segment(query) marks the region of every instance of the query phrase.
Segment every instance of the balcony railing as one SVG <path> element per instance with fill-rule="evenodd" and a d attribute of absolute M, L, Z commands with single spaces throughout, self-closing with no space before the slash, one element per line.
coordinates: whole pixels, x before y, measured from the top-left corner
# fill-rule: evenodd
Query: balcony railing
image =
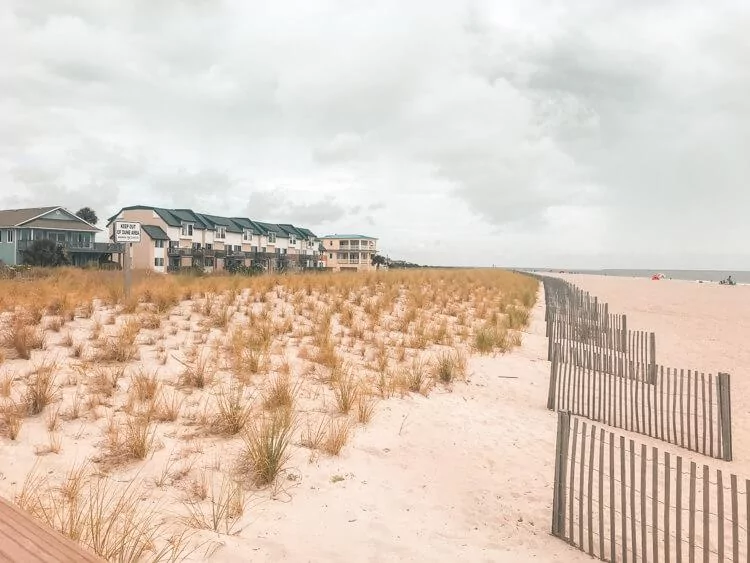
<path fill-rule="evenodd" d="M 122 244 L 118 243 L 85 242 L 69 241 L 54 241 L 66 250 L 70 252 L 107 253 L 118 253 L 123 251 Z M 17 243 L 17 249 L 20 251 L 29 249 L 36 240 L 19 240 Z"/>

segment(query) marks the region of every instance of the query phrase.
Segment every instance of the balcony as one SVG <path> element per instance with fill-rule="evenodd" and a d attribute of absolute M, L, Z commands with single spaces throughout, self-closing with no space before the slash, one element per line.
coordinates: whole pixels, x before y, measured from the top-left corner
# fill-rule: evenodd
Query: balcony
<path fill-rule="evenodd" d="M 194 252 L 194 249 L 190 248 L 172 247 L 168 247 L 167 252 L 168 256 L 192 256 Z"/>
<path fill-rule="evenodd" d="M 73 253 L 95 253 L 102 254 L 122 252 L 123 248 L 121 243 L 117 243 L 84 242 L 70 241 L 61 242 L 55 241 L 67 251 Z M 18 251 L 28 250 L 35 241 L 33 240 L 18 240 L 17 245 Z"/>

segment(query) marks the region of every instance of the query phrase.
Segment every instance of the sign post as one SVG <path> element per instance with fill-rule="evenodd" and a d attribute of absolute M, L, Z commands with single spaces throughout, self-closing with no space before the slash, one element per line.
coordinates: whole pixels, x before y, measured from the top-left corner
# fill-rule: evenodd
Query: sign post
<path fill-rule="evenodd" d="M 124 282 L 124 289 L 126 298 L 130 295 L 130 291 L 132 279 L 131 257 L 132 243 L 139 243 L 141 240 L 141 224 L 138 222 L 116 221 L 114 225 L 114 241 L 124 245 L 123 260 Z"/>

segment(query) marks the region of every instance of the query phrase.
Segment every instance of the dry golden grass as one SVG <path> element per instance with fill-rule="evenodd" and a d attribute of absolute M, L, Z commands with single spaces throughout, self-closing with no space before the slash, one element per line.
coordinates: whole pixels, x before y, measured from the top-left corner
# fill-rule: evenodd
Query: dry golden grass
<path fill-rule="evenodd" d="M 278 411 L 253 421 L 243 436 L 244 447 L 240 457 L 240 469 L 249 476 L 255 486 L 271 485 L 285 468 L 291 456 L 291 446 L 294 422 L 288 413 Z"/>
<path fill-rule="evenodd" d="M 5 372 L 0 374 L 0 397 L 6 398 L 10 397 L 13 390 L 14 385 L 15 381 L 15 377 L 14 373 L 10 371 Z"/>
<path fill-rule="evenodd" d="M 230 387 L 221 389 L 216 398 L 218 411 L 215 415 L 211 423 L 212 430 L 217 433 L 229 436 L 233 436 L 242 432 L 250 421 L 252 416 L 252 404 L 244 397 L 244 387 L 240 385 L 234 385 Z"/>
<path fill-rule="evenodd" d="M 0 333 L 0 347 L 8 349 L 15 353 L 18 358 L 28 360 L 31 356 L 32 350 L 43 350 L 46 346 L 46 337 L 43 330 L 38 327 L 31 324 L 29 316 L 19 315 L 15 314 L 9 321 L 6 326 Z"/>
<path fill-rule="evenodd" d="M 159 381 L 155 372 L 148 372 L 141 367 L 138 371 L 131 376 L 130 387 L 130 391 L 135 400 L 143 402 L 154 400 L 160 387 Z"/>
<path fill-rule="evenodd" d="M 202 477 L 199 483 L 200 489 L 183 502 L 187 515 L 184 520 L 187 525 L 194 528 L 209 530 L 224 534 L 233 534 L 239 518 L 244 513 L 245 501 L 245 495 L 241 484 L 222 473 L 220 484 L 217 491 L 215 476 L 211 475 Z"/>
<path fill-rule="evenodd" d="M 71 429 L 80 440 L 109 420 L 97 458 L 97 471 L 150 470 L 146 460 L 159 450 L 157 422 L 164 441 L 181 444 L 159 475 L 149 475 L 169 505 L 182 507 L 184 519 L 170 511 L 161 512 L 159 521 L 226 533 L 233 531 L 245 499 L 235 476 L 223 476 L 221 466 L 236 461 L 216 453 L 241 448 L 237 462 L 244 485 L 273 488 L 287 472 L 292 454 L 300 447 L 311 449 L 311 456 L 340 454 L 357 426 L 371 424 L 379 400 L 415 393 L 427 395 L 438 382 L 452 387 L 466 377 L 467 352 L 504 353 L 518 345 L 538 288 L 535 280 L 499 270 L 397 271 L 360 274 L 240 277 L 224 276 L 191 277 L 135 274 L 131 296 L 126 300 L 118 273 L 64 269 L 40 272 L 38 280 L 0 280 L 0 347 L 14 364 L 44 356 L 44 331 L 63 330 L 53 343 L 69 348 L 58 369 L 0 368 L 0 433 L 28 448 L 23 420 L 33 411 L 44 413 L 49 439 L 37 447 L 40 455 L 67 446 Z M 64 501 L 87 504 L 90 498 L 116 498 L 93 487 L 95 478 L 71 475 L 69 484 L 54 483 L 53 497 L 27 503 L 45 506 L 37 517 L 59 519 L 49 524 L 84 543 L 92 541 L 57 511 Z M 158 560 L 166 536 L 142 544 L 126 532 L 125 544 L 143 559 Z M 96 548 L 118 561 L 131 560 L 110 545 Z M 127 532 L 129 520 L 106 519 Z M 133 498 L 121 514 L 140 504 Z M 297 434 L 297 420 L 309 421 Z M 62 325 L 76 317 L 68 332 Z"/>
<path fill-rule="evenodd" d="M 0 430 L 12 440 L 16 441 L 24 422 L 24 405 L 7 400 L 0 405 Z"/>
<path fill-rule="evenodd" d="M 144 459 L 153 451 L 156 433 L 156 428 L 148 416 L 140 415 L 128 415 L 123 422 L 115 418 L 111 418 L 108 426 L 105 446 L 106 450 L 104 454 L 99 460 L 107 470 L 132 461 Z"/>
<path fill-rule="evenodd" d="M 466 374 L 467 359 L 464 353 L 454 350 L 452 351 L 445 351 L 438 354 L 434 360 L 433 369 L 433 375 L 435 379 L 445 384 L 449 384 L 458 379 L 463 379 Z"/>
<path fill-rule="evenodd" d="M 183 362 L 178 359 L 184 368 L 179 378 L 180 385 L 184 387 L 190 387 L 199 389 L 203 389 L 211 385 L 216 374 L 216 370 L 215 363 L 212 359 L 210 353 L 203 351 L 199 351 L 194 360 L 190 362 Z"/>
<path fill-rule="evenodd" d="M 40 476 L 36 465 L 28 475 L 15 501 L 18 506 L 65 536 L 83 545 L 104 559 L 110 561 L 132 562 L 146 560 L 155 562 L 184 560 L 196 547 L 190 545 L 191 536 L 184 529 L 174 532 L 171 525 L 161 517 L 161 506 L 157 503 L 140 501 L 147 496 L 144 486 L 135 481 L 122 485 L 101 476 L 92 475 L 87 466 L 81 465 L 70 469 L 60 485 L 50 482 L 47 476 Z"/>
<path fill-rule="evenodd" d="M 27 383 L 23 398 L 27 413 L 32 416 L 36 415 L 42 412 L 47 405 L 58 399 L 58 388 L 56 384 L 54 371 L 58 368 L 56 360 L 45 359 L 34 367 L 34 369 L 27 379 Z"/>
<path fill-rule="evenodd" d="M 353 427 L 351 419 L 347 417 L 342 417 L 330 420 L 320 447 L 324 452 L 330 455 L 335 456 L 339 455 L 341 451 L 350 438 Z"/>

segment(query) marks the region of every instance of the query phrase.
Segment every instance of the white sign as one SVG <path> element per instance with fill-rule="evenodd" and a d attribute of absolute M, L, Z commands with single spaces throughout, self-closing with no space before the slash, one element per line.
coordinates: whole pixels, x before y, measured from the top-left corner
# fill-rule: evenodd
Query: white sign
<path fill-rule="evenodd" d="M 134 222 L 116 221 L 114 227 L 114 241 L 120 243 L 139 243 L 141 240 L 141 224 L 138 222 Z"/>

